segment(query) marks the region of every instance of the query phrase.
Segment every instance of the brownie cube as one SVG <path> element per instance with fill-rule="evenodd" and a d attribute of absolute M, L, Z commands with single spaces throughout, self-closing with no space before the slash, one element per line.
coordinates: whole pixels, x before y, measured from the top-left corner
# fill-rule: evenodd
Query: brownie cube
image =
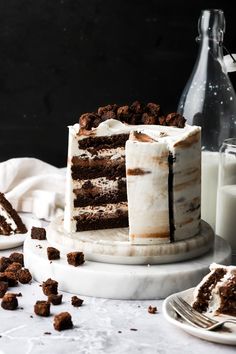
<path fill-rule="evenodd" d="M 35 314 L 39 316 L 46 317 L 50 316 L 50 303 L 46 301 L 36 301 L 35 305 L 34 306 L 34 310 Z"/>
<path fill-rule="evenodd" d="M 60 305 L 62 302 L 62 294 L 59 295 L 58 293 L 58 295 L 54 294 L 50 294 L 48 297 L 48 302 L 49 302 L 54 305 Z"/>
<path fill-rule="evenodd" d="M 0 281 L 0 298 L 2 298 L 5 294 L 8 288 L 8 282 L 2 281 Z"/>
<path fill-rule="evenodd" d="M 10 264 L 5 271 L 16 272 L 22 268 L 22 265 L 21 264 L 17 262 L 14 262 Z"/>
<path fill-rule="evenodd" d="M 31 229 L 31 238 L 33 239 L 42 240 L 46 240 L 46 232 L 45 228 L 39 227 L 34 227 L 34 225 Z"/>
<path fill-rule="evenodd" d="M 53 247 L 48 247 L 47 250 L 47 255 L 49 260 L 55 260 L 60 259 L 60 251 L 57 249 Z"/>
<path fill-rule="evenodd" d="M 71 304 L 75 307 L 79 307 L 82 306 L 84 300 L 81 299 L 76 296 L 72 296 L 71 300 Z"/>
<path fill-rule="evenodd" d="M 73 324 L 71 316 L 68 312 L 64 312 L 60 313 L 54 317 L 54 326 L 55 330 L 62 331 L 62 330 L 71 329 L 73 326 Z"/>
<path fill-rule="evenodd" d="M 18 301 L 16 295 L 16 294 L 11 293 L 7 293 L 2 297 L 1 307 L 6 310 L 15 310 L 18 306 Z"/>
<path fill-rule="evenodd" d="M 24 268 L 25 269 L 21 269 L 17 272 L 17 276 L 20 283 L 25 284 L 29 283 L 32 279 L 32 276 L 28 269 Z"/>
<path fill-rule="evenodd" d="M 8 257 L 1 257 L 0 260 L 0 272 L 4 272 L 7 268 L 12 262 Z"/>
<path fill-rule="evenodd" d="M 0 278 L 5 281 L 8 282 L 8 286 L 11 287 L 13 287 L 17 285 L 18 283 L 17 273 L 15 272 L 9 271 L 5 271 L 3 274 L 2 272 Z"/>
<path fill-rule="evenodd" d="M 42 289 L 45 295 L 48 296 L 52 294 L 53 294 L 57 295 L 58 293 L 58 282 L 50 278 L 48 279 L 44 282 L 43 281 L 42 288 Z"/>
<path fill-rule="evenodd" d="M 12 262 L 16 262 L 21 264 L 23 268 L 24 264 L 24 258 L 22 253 L 16 252 L 12 252 L 14 253 L 10 254 L 9 258 L 11 261 Z"/>
<path fill-rule="evenodd" d="M 84 253 L 82 252 L 71 252 L 67 254 L 67 260 L 68 264 L 72 265 L 76 267 L 83 264 L 84 262 Z"/>

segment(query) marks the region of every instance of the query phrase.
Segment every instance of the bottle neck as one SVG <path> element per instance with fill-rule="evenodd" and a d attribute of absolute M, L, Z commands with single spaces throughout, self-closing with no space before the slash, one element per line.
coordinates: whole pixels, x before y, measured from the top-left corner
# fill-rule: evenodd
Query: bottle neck
<path fill-rule="evenodd" d="M 208 36 L 200 36 L 202 37 L 197 37 L 197 41 L 199 42 L 199 51 L 201 55 L 203 52 L 207 54 L 205 55 L 210 55 L 216 59 L 223 61 L 223 42 L 218 40 L 219 39 L 212 38 Z"/>

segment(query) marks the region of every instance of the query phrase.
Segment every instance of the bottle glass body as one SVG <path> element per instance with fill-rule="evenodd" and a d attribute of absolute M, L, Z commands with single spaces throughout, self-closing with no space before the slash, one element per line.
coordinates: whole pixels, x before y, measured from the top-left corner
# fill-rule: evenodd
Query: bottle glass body
<path fill-rule="evenodd" d="M 203 219 L 210 223 L 213 228 L 215 227 L 216 199 L 218 172 L 219 150 L 222 143 L 226 138 L 236 137 L 236 95 L 227 73 L 223 58 L 223 49 L 222 45 L 225 26 L 224 14 L 222 10 L 211 9 L 202 11 L 198 24 L 199 35 L 197 39 L 199 43 L 199 53 L 193 71 L 181 96 L 178 107 L 178 112 L 186 118 L 188 124 L 202 126 L 202 206 L 201 211 Z"/>

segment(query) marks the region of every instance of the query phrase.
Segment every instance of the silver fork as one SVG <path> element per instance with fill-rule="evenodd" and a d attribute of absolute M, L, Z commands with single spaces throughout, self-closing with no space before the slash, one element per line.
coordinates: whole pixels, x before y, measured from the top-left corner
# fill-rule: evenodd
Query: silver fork
<path fill-rule="evenodd" d="M 178 314 L 189 323 L 194 326 L 198 328 L 202 328 L 209 331 L 220 329 L 225 323 L 231 323 L 236 324 L 236 319 L 233 319 L 229 318 L 219 321 L 217 321 L 206 316 L 193 309 L 191 305 L 186 302 L 185 300 L 180 297 L 176 296 L 175 298 L 171 300 L 170 304 L 172 307 L 176 312 Z"/>

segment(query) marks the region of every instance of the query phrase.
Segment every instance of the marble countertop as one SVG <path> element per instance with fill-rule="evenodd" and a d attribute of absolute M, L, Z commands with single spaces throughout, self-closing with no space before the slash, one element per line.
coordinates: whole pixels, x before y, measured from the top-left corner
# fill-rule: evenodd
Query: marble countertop
<path fill-rule="evenodd" d="M 191 354 L 201 354 L 210 351 L 219 354 L 235 353 L 235 347 L 211 343 L 194 337 L 168 323 L 162 313 L 162 300 L 144 301 L 132 301 L 110 300 L 81 296 L 84 300 L 83 307 L 75 308 L 70 304 L 71 294 L 63 292 L 63 304 L 51 307 L 51 316 L 47 318 L 37 317 L 33 311 L 33 306 L 36 300 L 45 299 L 39 283 L 34 281 L 30 284 L 20 285 L 12 290 L 16 292 L 21 292 L 23 296 L 18 298 L 20 308 L 15 311 L 7 311 L 0 308 L 0 354 L 37 354 L 42 353 L 47 354 L 78 353 L 82 354 L 119 353 L 145 353 L 150 354 L 154 353 L 163 354 L 167 353 L 178 354 L 188 354 L 191 347 Z M 53 329 L 53 315 L 66 310 L 71 313 L 74 326 L 72 330 L 58 332 Z M 149 314 L 147 310 L 149 305 L 155 306 L 159 309 L 157 314 Z M 8 256 L 12 250 L 0 251 L 0 256 Z M 22 251 L 21 247 L 14 250 Z"/>

